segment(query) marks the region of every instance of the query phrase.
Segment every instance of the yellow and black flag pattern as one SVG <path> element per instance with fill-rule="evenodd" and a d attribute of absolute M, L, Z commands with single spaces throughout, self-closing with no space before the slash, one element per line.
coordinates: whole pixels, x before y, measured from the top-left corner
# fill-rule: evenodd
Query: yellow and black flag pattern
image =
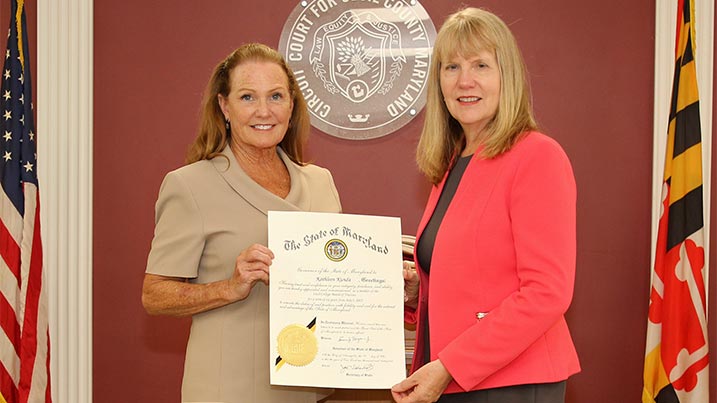
<path fill-rule="evenodd" d="M 652 277 L 644 370 L 643 403 L 701 403 L 709 401 L 708 348 L 706 317 L 705 259 L 703 233 L 703 193 L 701 131 L 695 61 L 694 30 L 694 7 L 691 0 L 678 0 L 676 56 L 669 121 L 664 177 L 654 271 Z"/>

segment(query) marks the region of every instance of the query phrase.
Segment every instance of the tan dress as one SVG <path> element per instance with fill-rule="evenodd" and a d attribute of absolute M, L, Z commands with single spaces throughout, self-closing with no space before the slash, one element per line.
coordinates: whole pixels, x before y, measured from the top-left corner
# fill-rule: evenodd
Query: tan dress
<path fill-rule="evenodd" d="M 146 272 L 157 275 L 188 278 L 194 283 L 208 283 L 229 278 L 232 274 L 237 255 L 253 243 L 267 245 L 267 214 L 268 210 L 330 212 L 341 212 L 340 200 L 330 172 L 326 169 L 311 165 L 301 167 L 292 162 L 279 147 L 279 153 L 290 173 L 291 187 L 286 199 L 282 199 L 259 186 L 241 169 L 228 146 L 220 157 L 194 163 L 171 172 L 164 179 L 156 206 L 156 226 Z M 294 403 L 317 402 L 316 390 L 271 386 L 269 382 L 270 371 L 268 309 L 268 286 L 257 282 L 248 298 L 226 306 L 194 315 L 186 353 L 182 393 L 182 402 L 220 402 L 227 403 L 250 402 L 289 402 Z"/>

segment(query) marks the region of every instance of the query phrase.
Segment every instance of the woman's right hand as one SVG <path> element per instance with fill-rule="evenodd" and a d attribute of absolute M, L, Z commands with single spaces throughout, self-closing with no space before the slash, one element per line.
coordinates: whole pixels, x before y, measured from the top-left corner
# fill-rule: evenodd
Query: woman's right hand
<path fill-rule="evenodd" d="M 397 403 L 428 403 L 437 401 L 453 378 L 438 358 L 437 360 L 427 363 L 401 382 L 393 386 L 391 389 L 392 396 Z"/>
<path fill-rule="evenodd" d="M 416 309 L 418 304 L 418 296 L 420 280 L 415 268 L 415 263 L 410 261 L 403 261 L 404 294 L 404 304 L 410 308 Z"/>
<path fill-rule="evenodd" d="M 189 283 L 187 278 L 178 278 L 146 273 L 143 284 L 142 302 L 147 312 L 153 315 L 166 315 L 180 317 L 193 315 L 230 304 L 248 297 L 254 285 L 258 280 L 268 285 L 269 277 L 269 268 L 274 257 L 270 249 L 262 245 L 255 244 L 240 253 L 236 260 L 232 277 L 228 279 L 205 284 Z"/>
<path fill-rule="evenodd" d="M 254 244 L 242 251 L 236 259 L 233 276 L 229 280 L 229 291 L 235 296 L 236 300 L 241 300 L 246 298 L 255 284 L 260 281 L 268 285 L 269 282 L 269 268 L 274 258 L 274 254 L 268 247 L 258 244 Z"/>

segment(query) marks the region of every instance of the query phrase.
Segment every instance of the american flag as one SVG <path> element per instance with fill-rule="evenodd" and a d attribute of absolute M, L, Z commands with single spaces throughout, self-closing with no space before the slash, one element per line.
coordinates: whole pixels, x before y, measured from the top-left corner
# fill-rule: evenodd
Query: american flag
<path fill-rule="evenodd" d="M 0 402 L 15 403 L 51 402 L 49 336 L 46 284 L 44 280 L 40 231 L 39 198 L 37 174 L 36 147 L 32 101 L 30 66 L 24 5 L 24 0 L 13 0 L 10 26 L 3 70 L 0 79 L 0 180 L 2 187 L 0 194 L 0 316 Z"/>
<path fill-rule="evenodd" d="M 671 105 L 670 110 L 661 210 L 657 240 L 655 264 L 650 295 L 642 403 L 701 403 L 709 401 L 709 356 L 706 306 L 707 302 L 704 239 L 702 157 L 702 148 L 698 89 L 695 63 L 696 57 L 694 42 L 694 4 L 689 0 L 678 0 L 677 25 L 677 41 Z"/>

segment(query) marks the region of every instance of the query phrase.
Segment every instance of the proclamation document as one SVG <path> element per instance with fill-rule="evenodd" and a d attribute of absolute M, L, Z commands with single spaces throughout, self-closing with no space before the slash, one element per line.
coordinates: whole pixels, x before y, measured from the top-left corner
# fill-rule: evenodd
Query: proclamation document
<path fill-rule="evenodd" d="M 270 270 L 270 312 L 271 384 L 280 385 L 348 388 L 388 389 L 406 377 L 403 317 L 403 287 L 400 218 L 328 213 L 288 212 L 269 211 L 269 248 L 276 254 Z"/>

